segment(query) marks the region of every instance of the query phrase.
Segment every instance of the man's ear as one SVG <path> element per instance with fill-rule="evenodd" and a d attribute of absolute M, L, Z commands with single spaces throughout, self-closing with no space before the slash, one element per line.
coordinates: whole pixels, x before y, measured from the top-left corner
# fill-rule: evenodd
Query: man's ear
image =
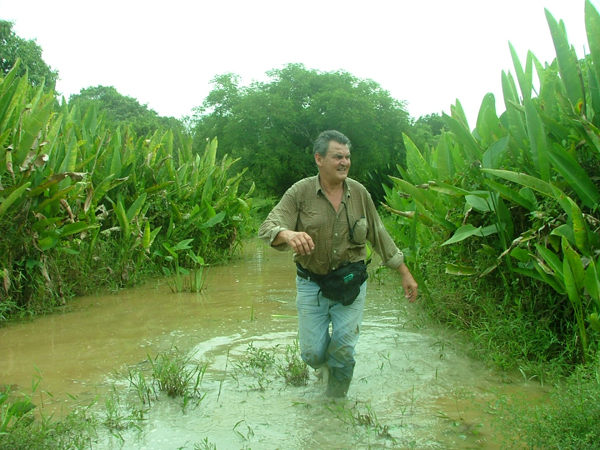
<path fill-rule="evenodd" d="M 314 156 L 316 164 L 320 167 L 322 164 L 321 160 L 322 158 L 321 154 L 316 152 Z"/>

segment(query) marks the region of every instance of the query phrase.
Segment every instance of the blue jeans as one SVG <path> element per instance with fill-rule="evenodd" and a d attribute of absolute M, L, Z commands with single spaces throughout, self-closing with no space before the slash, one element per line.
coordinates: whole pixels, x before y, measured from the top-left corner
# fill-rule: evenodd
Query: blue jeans
<path fill-rule="evenodd" d="M 354 371 L 355 361 L 355 347 L 358 340 L 363 316 L 367 285 L 366 281 L 361 287 L 360 293 L 352 305 L 345 306 L 338 302 L 331 301 L 323 296 L 316 283 L 296 276 L 297 291 L 296 304 L 298 312 L 299 336 L 299 342 L 302 359 L 310 366 L 314 368 L 327 364 L 331 375 L 342 381 L 351 379 Z M 328 331 L 331 323 L 333 332 Z"/>

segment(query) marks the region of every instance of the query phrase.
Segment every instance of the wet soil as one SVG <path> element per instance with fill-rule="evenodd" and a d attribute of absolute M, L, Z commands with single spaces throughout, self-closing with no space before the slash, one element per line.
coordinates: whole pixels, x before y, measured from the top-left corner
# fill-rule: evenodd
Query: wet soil
<path fill-rule="evenodd" d="M 33 383 L 40 382 L 33 398 L 41 410 L 56 414 L 96 400 L 99 409 L 116 388 L 131 396 L 123 375 L 130 368 L 147 367 L 148 358 L 175 347 L 190 354 L 207 368 L 200 387 L 204 396 L 200 404 L 183 409 L 181 400 L 164 398 L 154 401 L 137 428 L 119 431 L 118 436 L 103 432 L 94 448 L 103 449 L 300 449 L 500 449 L 501 438 L 492 426 L 495 398 L 516 392 L 537 399 L 544 391 L 539 385 L 516 374 L 498 373 L 467 357 L 459 338 L 428 322 L 416 305 L 408 305 L 399 292 L 399 279 L 392 271 L 371 269 L 363 327 L 357 349 L 355 377 L 345 400 L 333 400 L 323 395 L 325 384 L 310 371 L 307 386 L 288 386 L 280 372 L 286 368 L 296 341 L 295 274 L 290 253 L 279 253 L 259 243 L 249 244 L 238 261 L 210 269 L 206 289 L 200 293 L 171 293 L 164 280 L 155 280 L 138 288 L 73 300 L 71 311 L 0 328 L 1 355 L 0 382 L 26 391 Z M 248 370 L 249 350 L 273 356 L 272 366 L 265 370 Z"/>

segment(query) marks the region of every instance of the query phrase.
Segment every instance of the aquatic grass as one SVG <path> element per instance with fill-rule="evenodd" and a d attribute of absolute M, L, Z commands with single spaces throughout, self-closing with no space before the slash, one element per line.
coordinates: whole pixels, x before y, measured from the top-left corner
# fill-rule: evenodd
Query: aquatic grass
<path fill-rule="evenodd" d="M 254 437 L 254 432 L 253 428 L 249 426 L 246 420 L 241 420 L 234 425 L 233 430 L 236 434 L 242 438 L 243 440 L 248 441 L 253 437 Z M 245 434 L 238 430 L 239 427 L 240 429 L 243 423 L 246 427 L 246 432 Z"/>
<path fill-rule="evenodd" d="M 277 372 L 284 378 L 287 385 L 298 387 L 307 385 L 309 377 L 309 370 L 307 364 L 301 359 L 299 349 L 298 341 L 297 340 L 291 345 L 287 345 L 285 353 L 285 363 L 278 365 Z"/>
<path fill-rule="evenodd" d="M 246 349 L 244 353 L 244 358 L 238 363 L 238 367 L 242 368 L 245 372 L 265 372 L 269 369 L 274 366 L 276 359 L 273 352 L 268 352 L 266 349 L 255 347 L 253 342 L 251 342 Z"/>
<path fill-rule="evenodd" d="M 374 435 L 378 438 L 391 441 L 392 445 L 396 445 L 397 441 L 390 433 L 389 426 L 382 424 L 379 420 L 371 405 L 367 403 L 357 401 L 352 405 L 346 400 L 335 400 L 325 405 L 325 409 L 329 411 L 332 415 L 343 423 L 350 427 L 358 434 L 362 434 L 363 430 L 368 435 Z"/>
<path fill-rule="evenodd" d="M 151 368 L 151 375 L 153 380 L 157 386 L 159 391 L 166 393 L 168 397 L 174 398 L 178 397 L 182 398 L 184 407 L 188 404 L 190 400 L 194 400 L 198 404 L 202 401 L 205 395 L 200 393 L 200 385 L 203 379 L 207 366 L 194 360 L 194 354 L 189 355 L 182 352 L 175 346 L 169 350 L 158 353 L 155 358 L 149 357 Z"/>
<path fill-rule="evenodd" d="M 121 394 L 113 384 L 111 393 L 106 399 L 104 405 L 104 409 L 102 413 L 103 417 L 101 422 L 104 427 L 108 429 L 112 436 L 116 437 L 122 444 L 125 441 L 121 432 L 134 428 L 141 433 L 142 429 L 141 426 L 146 420 L 146 416 L 150 409 L 147 408 L 140 408 L 135 405 L 126 404 Z"/>
<path fill-rule="evenodd" d="M 199 443 L 194 444 L 194 450 L 217 450 L 217 446 L 209 441 L 207 437 L 204 440 Z"/>
<path fill-rule="evenodd" d="M 33 401 L 34 391 L 29 394 L 21 392 L 12 392 L 8 386 L 0 395 L 0 450 L 61 450 L 84 449 L 92 448 L 92 443 L 96 441 L 98 422 L 90 410 L 94 402 L 86 407 L 78 407 L 63 418 L 57 420 L 52 416 L 45 416 Z M 38 389 L 39 382 L 33 382 L 34 389 Z"/>
<path fill-rule="evenodd" d="M 138 397 L 142 404 L 146 405 L 150 405 L 152 401 L 157 399 L 157 393 L 152 383 L 148 383 L 147 379 L 142 371 L 138 369 L 128 369 L 127 374 L 124 376 L 129 383 L 129 387 L 133 389 L 137 393 Z"/>

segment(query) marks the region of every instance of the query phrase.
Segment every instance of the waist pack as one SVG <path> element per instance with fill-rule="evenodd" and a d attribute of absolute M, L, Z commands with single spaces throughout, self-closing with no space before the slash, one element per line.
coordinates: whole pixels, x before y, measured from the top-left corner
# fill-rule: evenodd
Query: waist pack
<path fill-rule="evenodd" d="M 324 276 L 316 281 L 320 288 L 322 295 L 331 300 L 339 302 L 346 306 L 351 305 L 355 300 L 359 294 L 361 285 L 368 279 L 367 266 L 363 261 L 352 263 L 347 262 L 334 271 Z"/>

